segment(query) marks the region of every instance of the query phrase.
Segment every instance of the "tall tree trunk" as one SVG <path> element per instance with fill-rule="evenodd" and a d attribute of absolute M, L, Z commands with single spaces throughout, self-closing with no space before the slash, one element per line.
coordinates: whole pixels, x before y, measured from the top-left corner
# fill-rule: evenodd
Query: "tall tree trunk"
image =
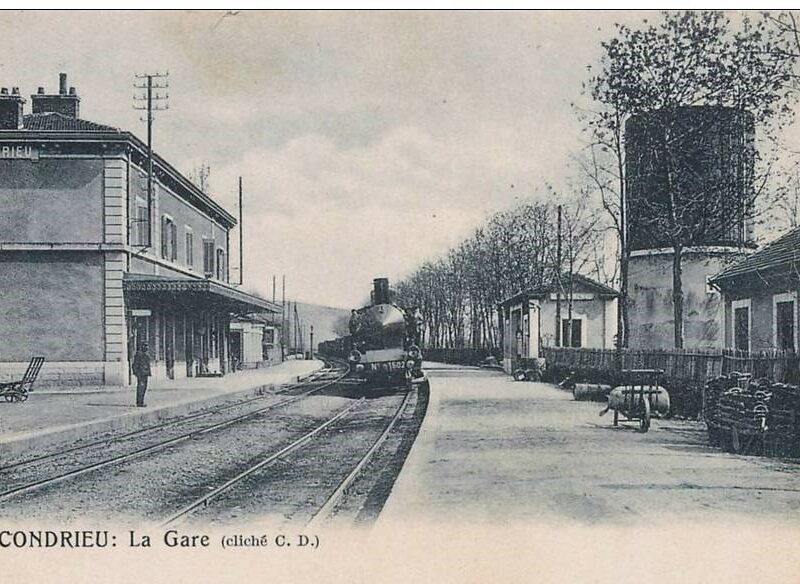
<path fill-rule="evenodd" d="M 618 324 L 617 342 L 620 349 L 629 346 L 629 330 L 630 324 L 629 317 L 628 284 L 629 258 L 626 251 L 622 256 L 620 260 L 620 294 L 618 300 L 618 312 L 617 316 Z"/>
<path fill-rule="evenodd" d="M 684 298 L 682 287 L 682 254 L 683 246 L 677 243 L 673 248 L 673 264 L 672 268 L 673 284 L 673 304 L 674 326 L 674 347 L 681 350 L 684 346 L 684 320 L 683 316 L 684 308 L 683 302 Z"/>

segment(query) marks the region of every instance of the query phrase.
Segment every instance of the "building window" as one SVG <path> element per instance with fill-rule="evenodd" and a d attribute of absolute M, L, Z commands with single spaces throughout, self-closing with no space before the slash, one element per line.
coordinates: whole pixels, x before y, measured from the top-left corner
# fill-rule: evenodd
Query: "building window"
<path fill-rule="evenodd" d="M 796 323 L 797 319 L 795 295 L 792 293 L 773 295 L 773 305 L 774 343 L 777 349 L 788 351 L 795 351 L 796 343 Z"/>
<path fill-rule="evenodd" d="M 161 250 L 162 258 L 173 261 L 177 260 L 177 228 L 172 219 L 165 214 L 162 218 L 161 245 Z"/>
<path fill-rule="evenodd" d="M 214 275 L 215 269 L 215 259 L 214 255 L 215 251 L 215 241 L 212 239 L 204 239 L 203 244 L 203 267 L 205 276 L 210 277 Z"/>
<path fill-rule="evenodd" d="M 742 351 L 750 351 L 750 336 L 751 332 L 750 303 L 749 299 L 741 301 L 735 301 L 732 303 L 733 315 L 733 345 L 734 349 Z"/>
<path fill-rule="evenodd" d="M 193 247 L 193 233 L 190 227 L 186 226 L 185 229 L 185 245 L 186 265 L 190 267 L 194 266 Z"/>
<path fill-rule="evenodd" d="M 225 253 L 223 249 L 220 248 L 216 250 L 216 278 L 221 281 L 226 281 L 226 272 Z"/>
<path fill-rule="evenodd" d="M 578 318 L 573 318 L 571 321 L 571 328 L 569 319 L 562 319 L 562 346 L 569 347 L 582 347 L 582 331 L 583 333 L 582 319 Z"/>
<path fill-rule="evenodd" d="M 133 244 L 139 246 L 147 246 L 149 242 L 148 239 L 149 222 L 148 217 L 148 210 L 146 202 L 142 199 L 137 199 L 137 203 L 134 211 L 133 240 Z"/>

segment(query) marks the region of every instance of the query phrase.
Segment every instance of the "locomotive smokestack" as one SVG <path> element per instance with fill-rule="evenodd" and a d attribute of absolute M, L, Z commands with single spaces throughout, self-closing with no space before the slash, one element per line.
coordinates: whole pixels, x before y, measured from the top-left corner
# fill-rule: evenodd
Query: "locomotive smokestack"
<path fill-rule="evenodd" d="M 377 278 L 372 282 L 374 283 L 373 302 L 375 304 L 386 304 L 390 303 L 389 282 L 387 278 Z"/>

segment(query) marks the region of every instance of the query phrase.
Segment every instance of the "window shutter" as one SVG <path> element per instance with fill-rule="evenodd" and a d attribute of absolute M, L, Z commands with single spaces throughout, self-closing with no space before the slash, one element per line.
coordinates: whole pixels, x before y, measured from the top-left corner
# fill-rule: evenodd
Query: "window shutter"
<path fill-rule="evenodd" d="M 171 238 L 172 248 L 171 259 L 176 262 L 177 258 L 177 226 L 172 222 L 170 226 L 171 228 Z"/>
<path fill-rule="evenodd" d="M 193 234 L 190 232 L 186 232 L 186 262 L 188 266 L 193 266 Z"/>
<path fill-rule="evenodd" d="M 167 252 L 168 248 L 168 240 L 169 236 L 168 227 L 168 223 L 166 217 L 162 217 L 161 232 L 161 252 L 162 258 L 167 259 L 169 254 Z"/>

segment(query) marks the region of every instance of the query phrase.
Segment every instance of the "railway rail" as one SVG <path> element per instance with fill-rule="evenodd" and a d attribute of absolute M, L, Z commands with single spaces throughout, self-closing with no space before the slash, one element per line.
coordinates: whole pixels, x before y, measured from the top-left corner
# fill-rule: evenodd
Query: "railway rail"
<path fill-rule="evenodd" d="M 85 464 L 80 464 L 66 471 L 33 480 L 23 481 L 12 487 L 0 492 L 0 501 L 4 501 L 24 494 L 43 489 L 74 478 L 111 466 L 121 464 L 194 438 L 254 418 L 271 410 L 291 404 L 334 385 L 345 377 L 349 370 L 347 364 L 341 361 L 327 359 L 328 363 L 336 366 L 332 369 L 326 369 L 312 374 L 284 387 L 277 395 L 285 394 L 298 389 L 303 391 L 286 399 L 207 425 L 201 426 L 165 439 L 159 439 L 155 443 Z M 106 448 L 113 444 L 119 444 L 136 437 L 156 432 L 186 423 L 193 423 L 212 416 L 259 401 L 277 394 L 266 394 L 179 418 L 170 420 L 127 433 L 116 435 L 56 452 L 44 454 L 0 467 L 0 479 L 2 474 L 50 461 L 57 458 L 82 452 L 86 453 L 97 447 Z"/>
<path fill-rule="evenodd" d="M 171 514 L 160 524 L 163 528 L 186 520 L 196 511 L 206 509 L 247 478 L 279 461 L 287 462 L 286 456 L 297 452 L 313 443 L 312 439 L 316 437 L 326 430 L 333 429 L 337 423 L 359 410 L 367 400 L 362 397 L 340 410 L 312 429 L 282 448 L 265 456 L 220 485 L 215 487 Z M 412 396 L 417 390 L 408 390 L 405 394 L 390 419 L 368 449 L 358 457 L 357 462 L 344 471 L 345 477 L 337 482 L 337 486 L 325 498 L 323 504 L 311 513 L 311 518 L 306 522 L 307 526 L 318 526 L 325 523 L 334 513 L 348 490 L 362 474 L 365 468 L 385 442 L 405 412 Z"/>

